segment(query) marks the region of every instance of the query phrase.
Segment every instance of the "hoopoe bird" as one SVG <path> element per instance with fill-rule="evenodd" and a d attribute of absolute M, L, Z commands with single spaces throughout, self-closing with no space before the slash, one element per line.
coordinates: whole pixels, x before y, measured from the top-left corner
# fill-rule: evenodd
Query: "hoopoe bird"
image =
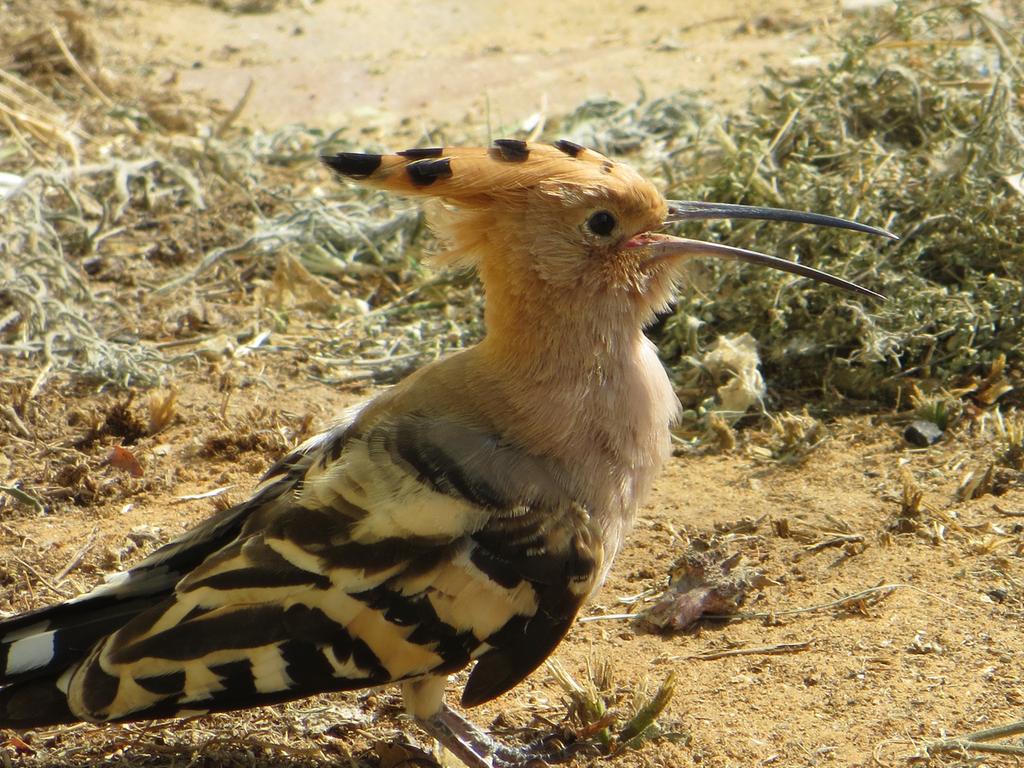
<path fill-rule="evenodd" d="M 81 597 L 0 621 L 0 726 L 20 729 L 79 721 L 104 722 L 187 716 L 281 702 L 322 692 L 401 684 L 406 709 L 427 732 L 471 768 L 502 768 L 566 755 L 503 745 L 443 701 L 448 676 L 472 666 L 460 702 L 470 708 L 513 689 L 553 652 L 606 574 L 670 449 L 670 428 L 679 404 L 645 328 L 668 304 L 685 260 L 703 255 L 731 258 L 784 270 L 876 298 L 874 292 L 810 267 L 747 250 L 658 233 L 665 225 L 687 219 L 752 218 L 839 227 L 891 237 L 886 231 L 833 217 L 770 208 L 665 200 L 652 183 L 627 166 L 565 139 L 549 145 L 502 139 L 489 148 L 414 148 L 391 155 L 340 153 L 321 158 L 340 177 L 395 193 L 431 199 L 430 218 L 448 262 L 475 266 L 485 289 L 485 335 L 480 344 L 428 365 L 377 396 L 273 465 L 249 500 L 221 512 Z"/>

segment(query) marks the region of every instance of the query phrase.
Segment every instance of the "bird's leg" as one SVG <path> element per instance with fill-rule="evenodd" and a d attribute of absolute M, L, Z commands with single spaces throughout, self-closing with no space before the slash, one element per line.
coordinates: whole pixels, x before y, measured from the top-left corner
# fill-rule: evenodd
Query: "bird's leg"
<path fill-rule="evenodd" d="M 445 705 L 438 713 L 428 718 L 417 718 L 419 725 L 431 736 L 469 768 L 496 768 L 503 763 L 494 759 L 503 746 Z"/>
<path fill-rule="evenodd" d="M 523 748 L 509 746 L 489 735 L 449 706 L 443 705 L 438 713 L 428 718 L 421 718 L 417 721 L 428 733 L 470 768 L 523 768 L 527 766 L 537 766 L 567 762 L 590 746 L 584 742 L 552 749 L 542 742 Z"/>

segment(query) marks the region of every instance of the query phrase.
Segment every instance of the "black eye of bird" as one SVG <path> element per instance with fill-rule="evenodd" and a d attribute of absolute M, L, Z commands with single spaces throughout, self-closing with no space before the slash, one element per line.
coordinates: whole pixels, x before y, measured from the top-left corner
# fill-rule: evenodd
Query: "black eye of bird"
<path fill-rule="evenodd" d="M 615 216 L 611 212 L 604 210 L 596 212 L 589 217 L 586 223 L 588 229 L 594 234 L 600 236 L 609 236 L 614 230 L 617 223 Z"/>

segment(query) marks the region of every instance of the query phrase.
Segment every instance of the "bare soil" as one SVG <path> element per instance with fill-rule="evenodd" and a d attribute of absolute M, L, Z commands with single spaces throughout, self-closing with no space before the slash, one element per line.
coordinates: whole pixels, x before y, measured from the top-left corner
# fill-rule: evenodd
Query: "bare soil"
<path fill-rule="evenodd" d="M 133 4 L 108 27 L 112 45 L 132 55 L 140 50 L 159 75 L 173 77 L 182 89 L 199 91 L 231 107 L 253 81 L 254 89 L 245 113 L 248 122 L 268 129 L 295 122 L 333 129 L 353 122 L 430 136 L 438 124 L 460 121 L 486 141 L 487 131 L 517 125 L 535 113 L 566 114 L 587 98 L 604 95 L 631 102 L 642 94 L 654 98 L 686 88 L 705 91 L 712 99 L 735 105 L 745 103 L 766 66 L 788 65 L 803 59 L 809 65 L 821 63 L 816 54 L 832 50 L 824 34 L 840 18 L 835 3 L 816 0 L 772 0 L 755 8 L 731 7 L 709 0 L 688 1 L 684 9 L 674 2 L 601 3 L 573 0 L 550 4 L 530 0 L 524 3 L 393 0 L 290 4 L 267 14 L 227 14 L 216 5 L 244 6 L 245 2 L 203 4 L 159 1 Z"/>
<path fill-rule="evenodd" d="M 613 672 L 608 698 L 620 712 L 675 671 L 675 695 L 660 722 L 664 736 L 601 762 L 617 766 L 871 766 L 1017 764 L 1015 757 L 923 751 L 929 742 L 1019 720 L 1024 702 L 1024 668 L 1020 624 L 1024 601 L 1024 482 L 1001 463 L 991 410 L 968 404 L 968 415 L 931 448 L 914 448 L 901 437 L 906 414 L 889 411 L 845 416 L 825 425 L 824 439 L 811 449 L 787 453 L 768 419 L 745 429 L 732 449 L 681 449 L 661 478 L 607 584 L 554 657 L 580 681 L 606 662 Z M 833 4 L 768 0 L 753 11 L 722 10 L 718 3 L 641 3 L 427 3 L 365 2 L 285 6 L 261 14 L 235 14 L 198 4 L 132 3 L 125 14 L 95 19 L 121 67 L 138 61 L 187 88 L 234 104 L 252 76 L 258 85 L 242 119 L 268 127 L 294 120 L 327 126 L 349 119 L 428 134 L 433 120 L 466 120 L 486 136 L 488 99 L 494 126 L 514 123 L 539 110 L 558 114 L 595 92 L 633 98 L 641 83 L 651 95 L 696 83 L 724 102 L 750 90 L 763 66 L 832 50 L 824 33 L 837 16 Z M 0 495 L 0 609 L 16 612 L 79 594 L 226 504 L 242 500 L 271 461 L 374 389 L 315 381 L 308 345 L 333 333 L 324 318 L 296 307 L 267 344 L 238 353 L 238 343 L 174 372 L 175 401 L 167 425 L 150 425 L 160 403 L 71 384 L 59 376 L 30 398 L 31 370 L 0 373 L 0 478 L 16 479 L 49 505 L 45 514 Z M 14 765 L 329 765 L 353 759 L 390 767 L 419 759 L 387 745 L 425 739 L 402 715 L 395 690 L 318 698 L 277 707 L 192 721 L 101 727 L 84 725 L 2 736 L 0 759 Z M 621 615 L 641 610 L 664 589 L 675 561 L 703 542 L 768 577 L 729 620 L 706 620 L 686 632 L 657 632 Z M 567 716 L 567 695 L 543 667 L 511 693 L 473 712 L 474 719 L 511 739 L 559 728 Z M 227 290 L 189 306 L 151 300 L 143 337 L 177 339 L 193 325 L 216 331 L 217 317 L 260 319 L 250 292 Z M 972 493 L 961 490 L 965 476 L 993 467 L 993 476 Z M 138 477 L 110 454 L 121 445 L 141 463 Z M 127 290 L 126 275 L 106 278 Z"/>

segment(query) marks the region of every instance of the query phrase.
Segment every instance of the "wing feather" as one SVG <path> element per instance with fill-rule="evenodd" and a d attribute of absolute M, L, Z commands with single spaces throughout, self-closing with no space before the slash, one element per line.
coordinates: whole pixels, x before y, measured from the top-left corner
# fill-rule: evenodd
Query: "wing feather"
<path fill-rule="evenodd" d="M 485 428 L 418 411 L 347 427 L 343 440 L 322 438 L 272 469 L 255 499 L 265 500 L 248 514 L 235 539 L 211 555 L 178 582 L 172 594 L 106 638 L 63 681 L 72 713 L 89 720 L 131 719 L 226 709 L 294 698 L 325 690 L 343 690 L 451 673 L 479 659 L 463 701 L 474 704 L 496 696 L 529 674 L 561 640 L 593 584 L 600 553 L 593 550 L 589 513 L 558 484 L 562 471 Z"/>

